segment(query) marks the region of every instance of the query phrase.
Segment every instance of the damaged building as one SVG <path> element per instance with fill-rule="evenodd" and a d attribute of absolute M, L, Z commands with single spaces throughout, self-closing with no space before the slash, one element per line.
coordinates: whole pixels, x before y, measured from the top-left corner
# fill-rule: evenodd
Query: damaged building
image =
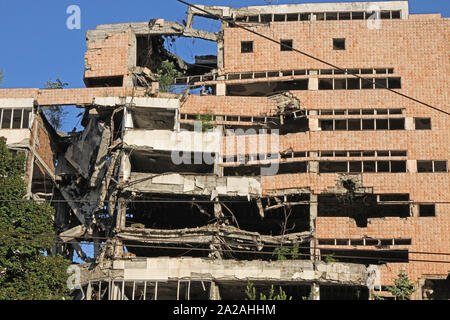
<path fill-rule="evenodd" d="M 184 24 L 157 19 L 146 22 L 103 25 L 87 32 L 84 81 L 87 88 L 51 90 L 27 89 L 0 89 L 0 136 L 6 136 L 9 148 L 27 153 L 27 181 L 29 198 L 52 201 L 56 209 L 55 230 L 58 240 L 53 251 L 72 259 L 75 252 L 86 263 L 81 265 L 81 285 L 72 293 L 76 298 L 89 300 L 244 299 L 248 280 L 263 292 L 280 285 L 293 299 L 369 299 L 375 294 L 391 298 L 386 289 L 403 269 L 417 288 L 414 299 L 449 299 L 448 286 L 450 243 L 448 94 L 449 22 L 439 14 L 410 14 L 407 1 L 366 2 L 276 5 L 241 8 L 198 6 L 188 8 Z M 83 111 L 83 131 L 66 135 L 55 132 L 41 111 L 45 106 L 75 105 Z M 216 52 L 196 57 L 190 64 L 170 51 L 167 43 L 183 38 L 193 38 L 218 44 Z M 172 88 L 180 94 L 160 91 L 161 62 L 171 61 L 179 75 L 173 79 Z M 214 20 L 221 26 L 216 33 L 193 28 L 196 17 Z M 447 115 L 387 90 L 395 90 L 443 109 Z M 298 53 L 294 48 L 334 64 L 338 69 Z M 94 246 L 93 256 L 85 253 L 83 242 Z M 369 28 L 374 12 L 381 28 Z M 274 43 L 239 26 L 279 41 Z"/>

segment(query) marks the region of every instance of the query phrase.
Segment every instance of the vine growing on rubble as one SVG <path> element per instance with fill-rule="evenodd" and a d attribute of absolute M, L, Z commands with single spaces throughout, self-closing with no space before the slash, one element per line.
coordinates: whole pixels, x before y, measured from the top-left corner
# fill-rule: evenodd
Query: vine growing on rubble
<path fill-rule="evenodd" d="M 19 152 L 14 153 L 8 150 L 5 138 L 0 137 L 0 300 L 53 300 L 65 298 L 68 294 L 66 283 L 68 275 L 66 271 L 71 262 L 59 256 L 51 256 L 47 254 L 53 246 L 53 236 L 47 236 L 53 233 L 53 223 L 54 209 L 47 203 L 39 204 L 33 201 L 24 201 L 26 194 L 26 187 L 23 177 L 25 173 L 24 167 L 25 161 L 25 156 Z"/>

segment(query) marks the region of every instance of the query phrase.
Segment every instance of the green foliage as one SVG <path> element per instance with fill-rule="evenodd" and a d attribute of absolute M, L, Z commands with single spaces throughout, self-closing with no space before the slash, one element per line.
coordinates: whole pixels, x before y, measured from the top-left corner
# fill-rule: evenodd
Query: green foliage
<path fill-rule="evenodd" d="M 62 121 L 65 116 L 67 116 L 68 112 L 64 110 L 61 106 L 45 106 L 47 107 L 43 107 L 43 110 L 46 115 L 49 122 L 53 125 L 56 130 L 60 130 L 62 125 Z M 45 84 L 44 89 L 62 89 L 69 85 L 68 84 L 61 81 L 59 77 L 53 82 L 51 79 Z"/>
<path fill-rule="evenodd" d="M 395 296 L 397 300 L 410 300 L 412 295 L 416 290 L 414 288 L 414 284 L 411 283 L 408 276 L 403 269 L 401 271 L 398 276 L 398 278 L 394 280 L 394 286 L 391 286 L 387 287 L 387 291 L 391 293 Z"/>
<path fill-rule="evenodd" d="M 327 255 L 325 255 L 324 260 L 326 263 L 339 262 L 339 260 L 332 257 L 334 257 L 334 252 L 333 254 Z"/>
<path fill-rule="evenodd" d="M 0 70 L 0 84 L 1 84 L 4 78 L 3 72 L 4 71 Z"/>
<path fill-rule="evenodd" d="M 313 289 L 312 287 L 309 295 L 310 296 L 304 297 L 302 297 L 302 300 L 313 300 Z"/>
<path fill-rule="evenodd" d="M 0 137 L 0 300 L 19 299 L 27 300 L 36 299 L 60 299 L 67 296 L 66 281 L 68 276 L 66 271 L 71 262 L 59 256 L 49 257 L 42 253 L 51 250 L 53 243 L 53 223 L 54 209 L 48 204 L 39 204 L 32 201 L 23 201 L 26 194 L 26 187 L 23 179 L 25 158 L 21 153 L 13 154 L 6 148 L 6 139 Z"/>
<path fill-rule="evenodd" d="M 377 301 L 385 300 L 382 296 L 376 295 L 378 294 L 373 293 L 372 295 L 373 295 L 374 300 L 379 300 Z"/>
<path fill-rule="evenodd" d="M 299 243 L 294 243 L 293 248 L 283 247 L 278 247 L 274 249 L 273 254 L 277 256 L 277 260 L 289 260 L 289 256 L 293 260 L 294 260 L 298 259 L 299 255 Z"/>
<path fill-rule="evenodd" d="M 245 292 L 247 296 L 247 300 L 292 300 L 292 297 L 288 297 L 286 293 L 285 293 L 280 285 L 279 289 L 279 293 L 275 295 L 275 290 L 273 285 L 272 285 L 268 296 L 267 296 L 261 292 L 259 294 L 259 299 L 257 298 L 258 296 L 256 289 L 253 284 L 249 280 Z"/>
<path fill-rule="evenodd" d="M 159 83 L 159 91 L 162 92 L 168 92 L 170 91 L 170 87 L 174 82 L 174 78 L 182 76 L 182 73 L 177 70 L 173 62 L 167 61 L 169 60 L 164 60 L 159 67 L 157 72 Z"/>
<path fill-rule="evenodd" d="M 205 132 L 214 128 L 215 128 L 215 125 L 209 124 L 213 119 L 213 116 L 211 115 L 197 115 L 196 117 L 196 121 L 201 121 L 202 123 L 202 131 Z"/>

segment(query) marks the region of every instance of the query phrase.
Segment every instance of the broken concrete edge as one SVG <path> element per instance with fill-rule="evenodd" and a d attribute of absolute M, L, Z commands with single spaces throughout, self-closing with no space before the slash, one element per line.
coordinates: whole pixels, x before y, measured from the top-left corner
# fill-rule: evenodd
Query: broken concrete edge
<path fill-rule="evenodd" d="M 183 257 L 177 258 L 134 258 L 110 260 L 99 263 L 76 265 L 81 271 L 81 283 L 85 284 L 90 281 L 113 280 L 145 280 L 149 281 L 190 280 L 237 281 L 246 282 L 251 281 L 289 282 L 299 284 L 311 283 L 362 286 L 366 287 L 369 276 L 367 267 L 359 264 L 314 262 L 303 260 L 266 261 L 256 260 L 216 260 L 212 259 Z"/>

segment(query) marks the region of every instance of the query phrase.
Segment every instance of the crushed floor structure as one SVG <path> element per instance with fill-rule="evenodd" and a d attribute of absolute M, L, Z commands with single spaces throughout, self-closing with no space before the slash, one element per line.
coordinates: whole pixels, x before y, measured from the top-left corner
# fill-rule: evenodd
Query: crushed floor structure
<path fill-rule="evenodd" d="M 273 5 L 241 8 L 202 6 L 189 7 L 183 24 L 153 18 L 149 22 L 102 25 L 87 32 L 84 81 L 87 88 L 50 90 L 30 89 L 0 89 L 0 136 L 6 136 L 9 149 L 27 154 L 26 182 L 29 199 L 52 202 L 56 210 L 55 229 L 58 240 L 53 252 L 72 259 L 75 252 L 81 259 L 81 285 L 72 295 L 86 300 L 245 299 L 245 288 L 249 280 L 262 292 L 279 285 L 294 299 L 371 299 L 374 293 L 392 299 L 386 289 L 403 269 L 416 286 L 415 299 L 449 299 L 450 207 L 448 162 L 450 151 L 449 116 L 386 90 L 396 90 L 449 112 L 449 20 L 438 14 L 410 14 L 407 1 Z M 55 131 L 44 115 L 44 107 L 75 105 L 83 111 L 83 131 L 64 134 Z M 170 51 L 170 43 L 185 37 L 217 43 L 217 52 L 195 57 L 195 63 L 189 63 Z M 163 62 L 171 61 L 180 76 L 173 79 L 171 93 L 161 92 L 158 73 Z M 218 23 L 217 33 L 192 28 L 198 16 Z M 292 47 L 339 66 L 335 68 L 295 52 Z M 282 43 L 277 44 L 241 28 L 237 24 Z M 84 241 L 95 247 L 93 257 L 85 252 Z"/>

